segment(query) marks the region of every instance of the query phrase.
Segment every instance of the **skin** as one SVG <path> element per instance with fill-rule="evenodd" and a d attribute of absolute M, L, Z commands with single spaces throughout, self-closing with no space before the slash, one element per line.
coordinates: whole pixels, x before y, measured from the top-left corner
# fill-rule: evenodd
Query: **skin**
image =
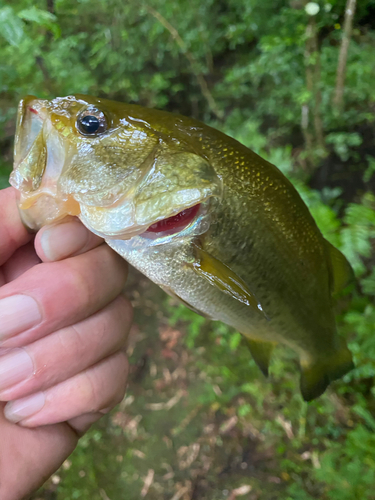
<path fill-rule="evenodd" d="M 29 497 L 62 463 L 74 449 L 79 439 L 94 422 L 120 402 L 124 395 L 128 370 L 128 365 L 124 349 L 132 318 L 131 305 L 122 293 L 127 275 L 127 264 L 103 243 L 101 239 L 89 232 L 74 218 L 63 224 L 43 228 L 35 237 L 27 232 L 20 220 L 15 199 L 15 190 L 10 188 L 0 192 L 0 299 L 19 294 L 27 294 L 35 298 L 43 312 L 41 324 L 24 331 L 20 331 L 0 342 L 0 359 L 18 349 L 25 350 L 32 359 L 34 370 L 31 375 L 0 391 L 0 499 L 5 500 L 18 500 Z M 46 400 L 43 408 L 35 414 L 16 423 L 10 421 L 9 405 L 19 400 L 42 392 Z M 45 243 L 53 233 L 49 246 Z"/>
<path fill-rule="evenodd" d="M 83 223 L 138 269 L 164 289 L 206 316 L 222 321 L 240 331 L 247 338 L 253 357 L 266 374 L 271 352 L 276 343 L 286 344 L 297 353 L 302 371 L 301 392 L 307 402 L 320 395 L 329 384 L 353 368 L 351 353 L 337 335 L 332 293 L 348 282 L 351 272 L 345 257 L 325 240 L 297 191 L 278 169 L 235 140 L 195 120 L 165 112 L 88 96 L 76 95 L 47 101 L 28 96 L 20 103 L 16 136 L 15 168 L 10 181 L 20 192 L 20 204 L 25 222 L 35 229 L 66 214 L 79 215 Z M 166 243 L 162 234 L 154 247 L 143 233 L 154 223 L 170 217 L 198 204 L 210 215 L 208 226 L 199 217 L 180 234 L 174 234 Z M 92 115 L 102 127 L 91 132 L 83 128 L 83 118 Z"/>

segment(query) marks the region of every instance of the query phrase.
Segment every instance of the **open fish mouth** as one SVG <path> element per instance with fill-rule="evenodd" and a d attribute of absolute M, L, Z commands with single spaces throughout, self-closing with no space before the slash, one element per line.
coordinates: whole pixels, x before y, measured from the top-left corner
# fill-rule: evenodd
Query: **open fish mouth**
<path fill-rule="evenodd" d="M 180 212 L 176 215 L 161 220 L 153 224 L 143 233 L 142 232 L 140 236 L 147 238 L 152 239 L 173 235 L 182 231 L 192 223 L 202 211 L 202 207 L 200 203 L 185 209 Z"/>

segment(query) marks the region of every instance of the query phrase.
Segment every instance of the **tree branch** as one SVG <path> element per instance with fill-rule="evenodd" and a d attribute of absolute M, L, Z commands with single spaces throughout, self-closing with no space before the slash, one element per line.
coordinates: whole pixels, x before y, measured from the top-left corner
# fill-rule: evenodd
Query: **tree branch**
<path fill-rule="evenodd" d="M 355 13 L 356 5 L 356 0 L 347 0 L 344 22 L 343 36 L 340 49 L 337 72 L 335 92 L 333 102 L 334 106 L 338 109 L 342 109 L 343 103 L 344 88 L 348 50 L 350 42 L 352 31 L 353 18 Z"/>
<path fill-rule="evenodd" d="M 321 62 L 317 28 L 315 18 L 313 18 L 313 26 L 311 42 L 312 46 L 312 52 L 314 61 L 312 70 L 313 72 L 313 95 L 314 103 L 313 107 L 314 127 L 316 142 L 319 149 L 318 156 L 325 156 L 325 143 L 323 127 L 323 122 L 321 114 L 322 95 L 321 90 Z"/>
<path fill-rule="evenodd" d="M 164 26 L 169 32 L 180 48 L 181 50 L 188 60 L 190 64 L 192 72 L 196 78 L 202 93 L 206 100 L 212 113 L 216 115 L 219 119 L 223 118 L 223 112 L 219 108 L 209 89 L 203 74 L 199 69 L 199 65 L 193 54 L 188 49 L 186 44 L 180 35 L 176 28 L 175 28 L 157 11 L 151 6 L 146 7 L 150 14 Z"/>
<path fill-rule="evenodd" d="M 321 73 L 320 53 L 319 49 L 317 29 L 315 16 L 311 16 L 306 29 L 306 41 L 304 57 L 305 59 L 305 68 L 306 88 L 310 97 L 302 104 L 301 126 L 305 141 L 308 161 L 311 169 L 314 165 L 317 156 L 320 157 L 324 156 L 326 151 L 325 146 L 323 123 L 321 115 L 321 105 L 322 99 L 320 87 Z M 311 130 L 310 119 L 310 113 L 314 119 L 312 121 L 313 131 Z M 318 148 L 316 156 L 314 149 L 315 143 Z"/>
<path fill-rule="evenodd" d="M 47 8 L 48 12 L 52 13 L 50 14 L 55 14 L 55 9 L 54 0 L 47 0 Z"/>

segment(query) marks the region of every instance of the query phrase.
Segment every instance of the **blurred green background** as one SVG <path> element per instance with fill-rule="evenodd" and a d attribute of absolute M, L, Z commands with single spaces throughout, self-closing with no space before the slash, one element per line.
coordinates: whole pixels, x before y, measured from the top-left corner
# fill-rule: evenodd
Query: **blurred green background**
<path fill-rule="evenodd" d="M 6 187 L 12 160 L 12 148 L 17 102 L 25 93 L 47 98 L 75 93 L 86 93 L 177 112 L 202 120 L 236 138 L 278 166 L 298 188 L 326 238 L 343 251 L 353 265 L 358 281 L 352 302 L 347 296 L 338 303 L 338 326 L 354 354 L 356 369 L 331 386 L 323 396 L 308 405 L 299 396 L 297 361 L 293 353 L 281 348 L 275 353 L 269 380 L 264 380 L 237 334 L 222 324 L 211 323 L 183 307 L 172 303 L 154 284 L 132 271 L 128 290 L 136 310 L 129 351 L 132 367 L 128 395 L 121 405 L 83 438 L 76 452 L 33 498 L 37 499 L 128 500 L 148 499 L 193 500 L 247 499 L 340 500 L 375 499 L 375 251 L 375 113 L 375 0 L 332 0 L 174 0 L 14 0 L 0 4 L 0 187 Z"/>

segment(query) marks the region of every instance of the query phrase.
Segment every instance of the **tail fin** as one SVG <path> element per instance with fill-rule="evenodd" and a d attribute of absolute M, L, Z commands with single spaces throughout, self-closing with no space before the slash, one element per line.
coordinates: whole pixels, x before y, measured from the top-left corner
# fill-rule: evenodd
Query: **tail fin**
<path fill-rule="evenodd" d="M 316 359 L 309 362 L 301 362 L 301 375 L 300 386 L 302 395 L 305 401 L 310 401 L 321 395 L 326 389 L 329 383 L 341 377 L 354 368 L 351 353 L 343 340 L 340 347 L 329 356 L 323 356 L 322 359 Z"/>

